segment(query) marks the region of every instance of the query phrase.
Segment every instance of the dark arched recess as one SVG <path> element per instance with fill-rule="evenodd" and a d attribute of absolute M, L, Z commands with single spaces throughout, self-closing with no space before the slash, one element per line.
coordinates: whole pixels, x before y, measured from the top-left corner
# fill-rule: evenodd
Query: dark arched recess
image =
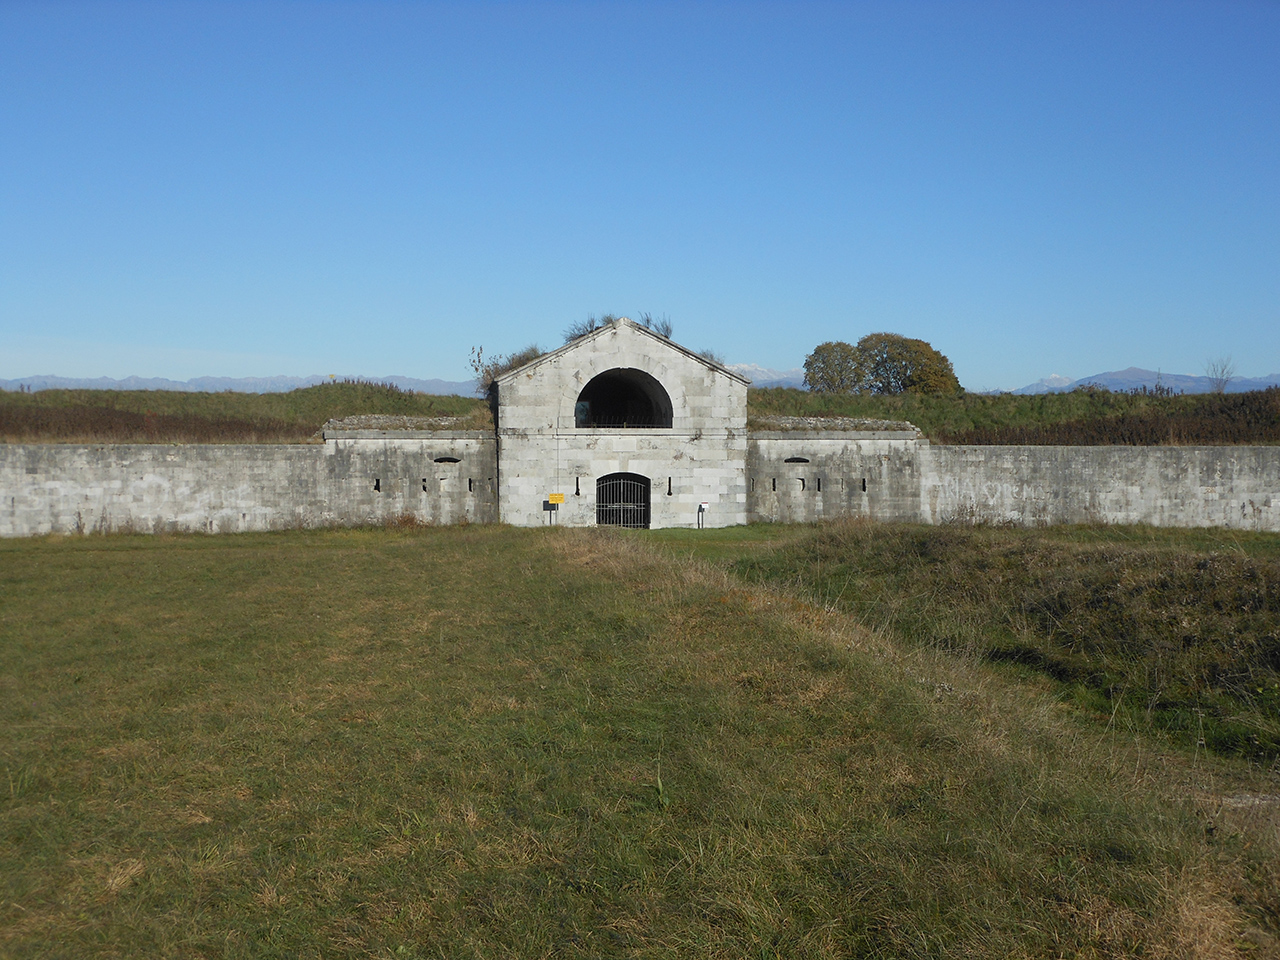
<path fill-rule="evenodd" d="M 671 428 L 673 415 L 671 400 L 662 385 L 648 373 L 634 368 L 615 368 L 598 375 L 588 382 L 579 395 L 575 407 L 575 427 L 638 428 Z"/>

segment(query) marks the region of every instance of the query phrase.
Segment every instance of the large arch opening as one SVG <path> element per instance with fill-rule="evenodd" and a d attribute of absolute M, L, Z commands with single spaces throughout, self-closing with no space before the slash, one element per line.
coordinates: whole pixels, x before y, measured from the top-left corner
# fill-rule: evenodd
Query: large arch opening
<path fill-rule="evenodd" d="M 649 478 L 632 473 L 614 473 L 597 479 L 596 499 L 597 524 L 619 526 L 629 528 L 648 529 L 650 525 L 650 502 L 651 484 Z"/>
<path fill-rule="evenodd" d="M 598 375 L 588 382 L 579 395 L 575 404 L 575 427 L 639 428 L 670 428 L 672 424 L 672 405 L 668 394 L 659 381 L 644 371 L 632 368 L 615 368 Z"/>

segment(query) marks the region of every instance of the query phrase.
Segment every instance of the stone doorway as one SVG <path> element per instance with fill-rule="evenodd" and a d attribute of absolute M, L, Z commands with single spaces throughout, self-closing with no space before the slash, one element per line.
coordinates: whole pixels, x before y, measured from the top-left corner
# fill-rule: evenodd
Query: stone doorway
<path fill-rule="evenodd" d="M 597 524 L 639 529 L 648 529 L 650 525 L 650 504 L 651 484 L 649 478 L 632 473 L 613 473 L 597 479 L 596 496 Z"/>

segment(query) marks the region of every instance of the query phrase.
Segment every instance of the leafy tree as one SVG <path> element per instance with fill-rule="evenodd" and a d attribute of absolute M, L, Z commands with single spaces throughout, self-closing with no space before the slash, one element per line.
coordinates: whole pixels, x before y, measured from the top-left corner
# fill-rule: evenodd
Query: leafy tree
<path fill-rule="evenodd" d="M 950 361 L 927 342 L 890 333 L 874 333 L 863 337 L 855 347 L 858 357 L 859 389 L 865 392 L 877 394 L 919 393 L 924 394 L 944 394 L 960 392 L 960 386 Z"/>
<path fill-rule="evenodd" d="M 858 389 L 858 368 L 857 353 L 854 347 L 846 342 L 835 341 L 819 344 L 806 359 L 804 365 L 805 374 L 804 381 L 811 391 L 827 393 L 852 393 Z"/>
<path fill-rule="evenodd" d="M 855 347 L 841 341 L 821 344 L 805 361 L 805 383 L 813 390 L 824 392 L 886 394 L 912 393 L 925 394 L 951 394 L 960 392 L 961 388 L 950 361 L 924 341 L 890 333 L 873 333 L 863 337 Z"/>

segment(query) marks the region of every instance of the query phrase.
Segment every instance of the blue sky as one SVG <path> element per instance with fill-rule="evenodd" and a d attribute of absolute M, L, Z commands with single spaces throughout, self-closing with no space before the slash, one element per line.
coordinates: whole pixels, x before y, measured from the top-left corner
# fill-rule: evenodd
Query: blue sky
<path fill-rule="evenodd" d="M 1200 374 L 1207 360 L 1229 354 L 1244 377 L 1280 372 L 1280 2 L 1096 2 L 674 3 L 2 2 L 0 20 L 0 379 L 32 375 L 193 377 L 332 374 L 467 378 L 470 347 L 505 353 L 533 342 L 556 347 L 567 324 L 596 312 L 668 314 L 678 341 L 744 363 L 794 368 L 817 343 L 887 330 L 925 339 L 950 357 L 967 388 L 1013 388 L 1055 372 L 1076 377 L 1131 365 Z"/>

